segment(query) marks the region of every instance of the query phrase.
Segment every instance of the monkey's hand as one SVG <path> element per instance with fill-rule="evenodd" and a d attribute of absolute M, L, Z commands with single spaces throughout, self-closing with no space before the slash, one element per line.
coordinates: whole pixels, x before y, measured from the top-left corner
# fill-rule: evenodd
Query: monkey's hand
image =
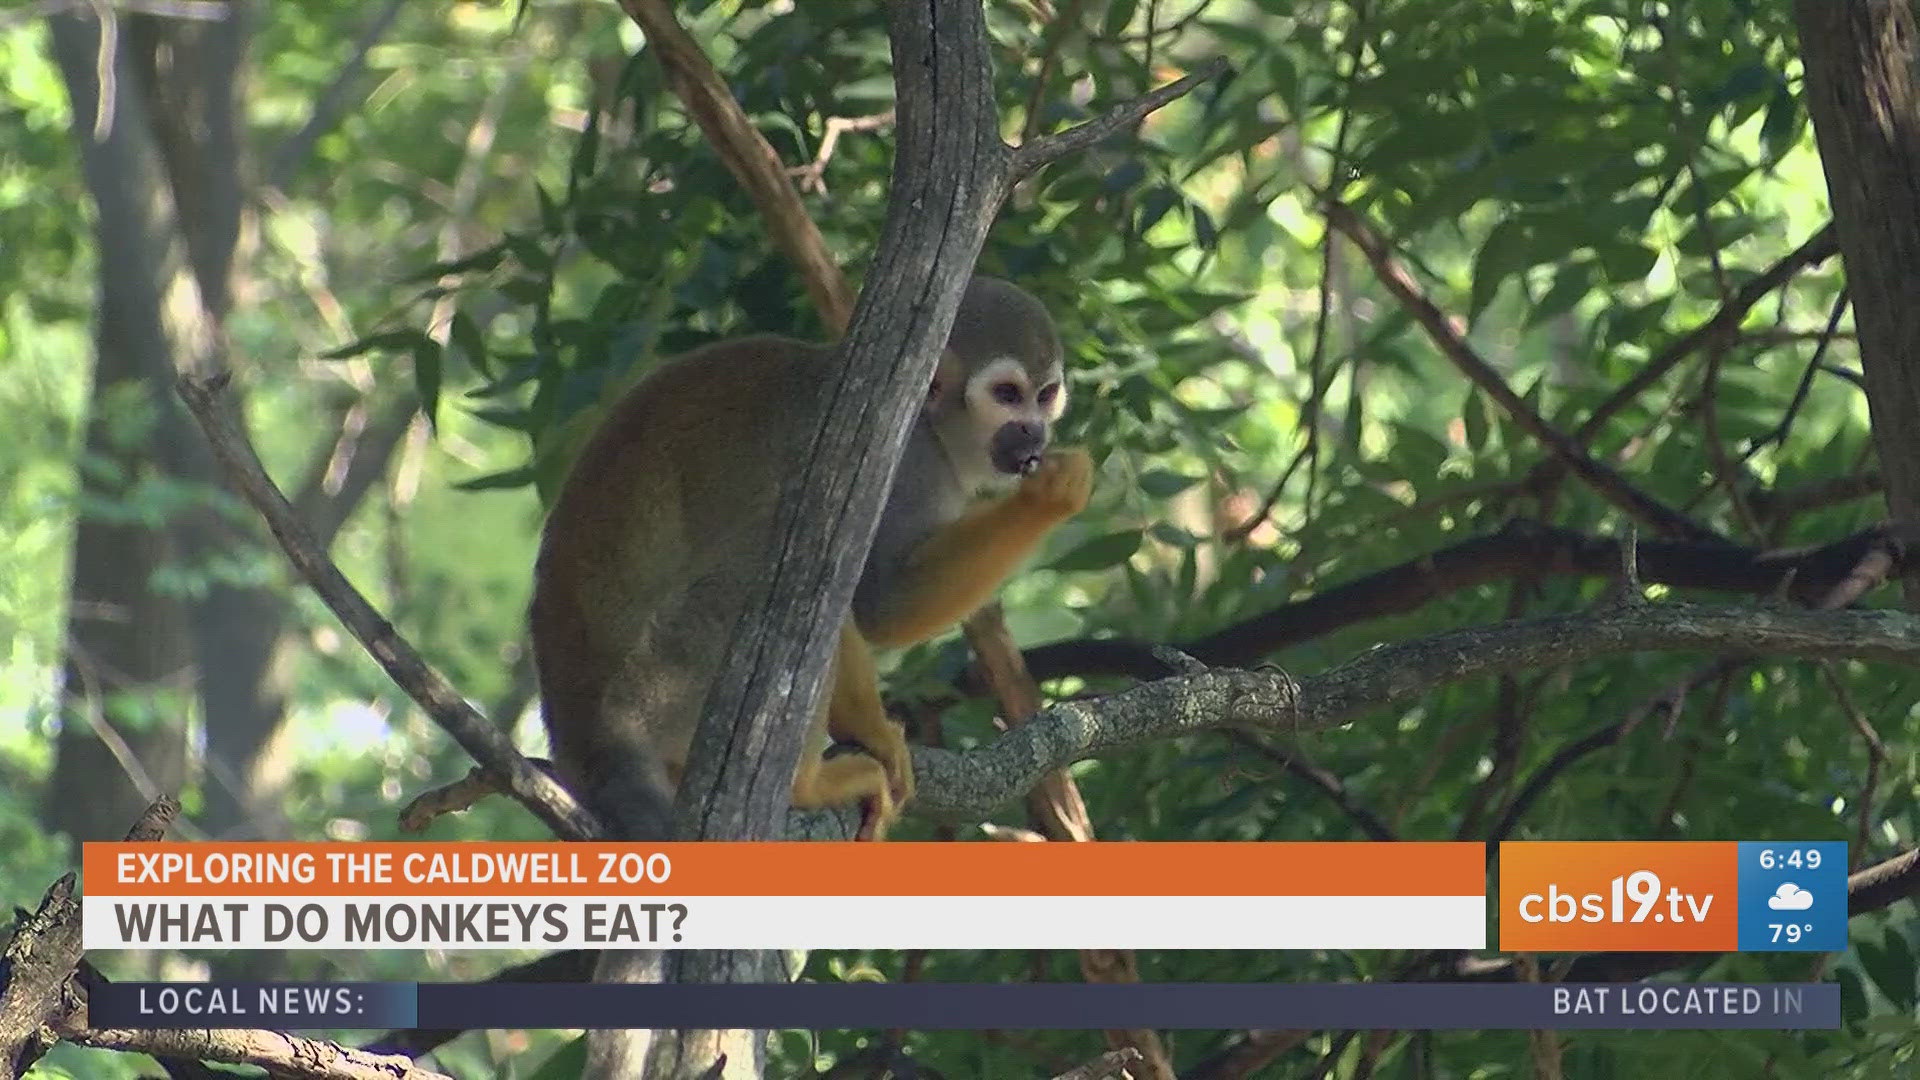
<path fill-rule="evenodd" d="M 1038 468 L 1023 480 L 1014 498 L 1031 511 L 1052 521 L 1062 521 L 1075 515 L 1086 508 L 1091 494 L 1094 470 L 1092 459 L 1085 450 L 1077 448 L 1060 448 L 1049 452 Z"/>
<path fill-rule="evenodd" d="M 1015 491 L 1003 498 L 979 504 L 924 541 L 892 583 L 873 617 L 862 628 L 868 641 L 877 647 L 896 648 L 922 641 L 950 627 L 980 608 L 1050 529 L 1084 509 L 1091 493 L 1094 464 L 1084 449 L 1064 448 L 1051 451 Z"/>

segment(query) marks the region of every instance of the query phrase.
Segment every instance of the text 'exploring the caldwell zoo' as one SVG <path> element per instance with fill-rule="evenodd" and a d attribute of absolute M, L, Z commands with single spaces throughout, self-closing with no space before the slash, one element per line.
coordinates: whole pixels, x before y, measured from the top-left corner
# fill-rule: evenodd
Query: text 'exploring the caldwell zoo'
<path fill-rule="evenodd" d="M 1487 940 L 1485 845 L 1475 843 L 690 843 L 655 845 L 603 843 L 238 843 L 85 844 L 83 922 L 86 948 L 340 949 L 347 948 L 1031 949 L 1036 948 L 1280 949 L 1479 949 Z"/>

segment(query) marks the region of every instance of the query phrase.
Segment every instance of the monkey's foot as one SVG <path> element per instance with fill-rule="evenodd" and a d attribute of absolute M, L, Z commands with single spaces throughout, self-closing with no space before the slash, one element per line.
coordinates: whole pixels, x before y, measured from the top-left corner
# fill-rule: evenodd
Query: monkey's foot
<path fill-rule="evenodd" d="M 880 840 L 899 815 L 900 801 L 894 798 L 891 779 L 879 761 L 863 753 L 848 753 L 829 759 L 813 759 L 804 763 L 793 787 L 792 804 L 800 808 L 820 808 L 846 805 L 857 801 L 863 804 L 862 824 L 855 838 L 859 840 Z"/>
<path fill-rule="evenodd" d="M 871 734 L 871 738 L 856 740 L 863 750 L 879 763 L 887 778 L 887 785 L 893 802 L 898 808 L 910 800 L 916 787 L 911 755 L 911 747 L 905 738 L 903 725 L 889 720 Z"/>

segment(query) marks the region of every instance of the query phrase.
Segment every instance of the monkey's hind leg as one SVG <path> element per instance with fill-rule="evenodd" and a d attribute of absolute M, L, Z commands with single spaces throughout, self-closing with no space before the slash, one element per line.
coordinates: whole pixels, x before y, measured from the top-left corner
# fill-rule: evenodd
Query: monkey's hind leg
<path fill-rule="evenodd" d="M 837 806 L 857 800 L 867 805 L 860 838 L 880 839 L 914 790 L 910 751 L 901 728 L 887 717 L 879 695 L 878 678 L 868 644 L 850 618 L 843 624 L 832 673 L 833 681 L 816 727 L 814 745 L 805 753 L 796 777 L 793 800 L 795 806 Z M 826 760 L 819 756 L 830 736 L 832 740 L 850 742 L 862 747 L 864 754 L 845 754 Z"/>
<path fill-rule="evenodd" d="M 887 717 L 880 695 L 878 674 L 868 641 L 850 616 L 843 624 L 835 663 L 828 731 L 835 740 L 856 743 L 880 763 L 888 779 L 894 803 L 903 804 L 913 796 L 914 780 L 910 751 L 902 726 Z"/>

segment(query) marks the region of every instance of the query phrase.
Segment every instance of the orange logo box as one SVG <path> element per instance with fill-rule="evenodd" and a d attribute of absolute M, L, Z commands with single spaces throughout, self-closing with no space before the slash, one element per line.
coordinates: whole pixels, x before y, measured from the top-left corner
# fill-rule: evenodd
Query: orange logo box
<path fill-rule="evenodd" d="M 1733 842 L 1512 842 L 1499 845 L 1498 928 L 1499 950 L 1511 952 L 1635 951 L 1732 951 L 1738 947 L 1738 845 Z"/>

